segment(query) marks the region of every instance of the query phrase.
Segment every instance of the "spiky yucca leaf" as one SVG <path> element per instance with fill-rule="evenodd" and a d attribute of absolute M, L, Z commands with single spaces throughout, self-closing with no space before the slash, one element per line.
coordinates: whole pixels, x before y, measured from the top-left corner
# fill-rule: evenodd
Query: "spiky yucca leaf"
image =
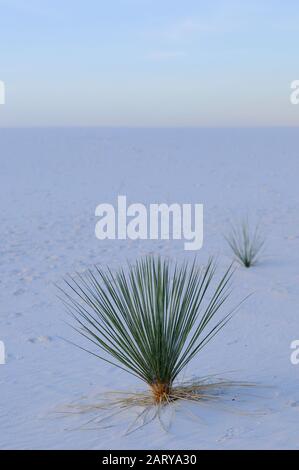
<path fill-rule="evenodd" d="M 231 266 L 215 284 L 214 279 L 216 267 L 214 261 L 210 260 L 205 268 L 200 268 L 195 264 L 173 265 L 168 261 L 153 257 L 147 257 L 129 266 L 127 271 L 121 269 L 115 274 L 109 270 L 105 271 L 98 267 L 84 274 L 65 280 L 67 287 L 63 289 L 68 309 L 79 326 L 78 331 L 106 354 L 102 355 L 92 352 L 96 356 L 125 370 L 138 377 L 150 386 L 156 402 L 166 401 L 174 380 L 188 363 L 227 322 L 231 318 L 231 313 L 224 315 L 219 321 L 210 323 L 230 293 Z"/>
<path fill-rule="evenodd" d="M 231 225 L 230 233 L 225 237 L 226 240 L 234 254 L 238 262 L 248 268 L 256 264 L 260 253 L 264 245 L 265 241 L 261 235 L 259 229 L 258 225 L 254 230 L 250 230 L 249 223 L 247 219 L 246 219 L 238 226 Z"/>

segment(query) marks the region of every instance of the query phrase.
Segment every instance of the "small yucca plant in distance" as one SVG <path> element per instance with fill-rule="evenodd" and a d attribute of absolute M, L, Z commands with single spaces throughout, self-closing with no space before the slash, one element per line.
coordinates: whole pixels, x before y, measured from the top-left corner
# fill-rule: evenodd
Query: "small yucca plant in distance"
<path fill-rule="evenodd" d="M 260 232 L 259 226 L 257 225 L 254 230 L 251 230 L 249 224 L 248 219 L 244 219 L 239 225 L 231 225 L 229 234 L 225 238 L 230 247 L 234 254 L 237 261 L 241 264 L 248 268 L 256 264 L 258 260 L 259 256 L 264 245 L 265 241 Z"/>
<path fill-rule="evenodd" d="M 195 356 L 221 329 L 231 318 L 232 312 L 224 314 L 220 320 L 212 321 L 230 294 L 230 282 L 233 272 L 231 265 L 220 278 L 215 279 L 216 266 L 212 258 L 202 269 L 195 263 L 185 263 L 181 265 L 154 257 L 147 257 L 138 261 L 133 265 L 129 264 L 127 270 L 121 269 L 114 274 L 110 269 L 104 270 L 98 267 L 65 280 L 66 285 L 62 290 L 65 304 L 78 325 L 75 329 L 102 351 L 103 355 L 92 351 L 88 351 L 99 358 L 125 370 L 142 380 L 150 387 L 152 404 L 165 404 L 179 398 L 186 397 L 182 391 L 175 390 L 174 383 L 180 373 Z M 192 399 L 192 388 L 188 382 L 188 397 Z"/>

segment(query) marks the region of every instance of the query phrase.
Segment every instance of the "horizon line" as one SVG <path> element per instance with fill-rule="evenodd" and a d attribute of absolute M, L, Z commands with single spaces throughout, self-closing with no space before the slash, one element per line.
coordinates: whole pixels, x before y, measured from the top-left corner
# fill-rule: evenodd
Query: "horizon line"
<path fill-rule="evenodd" d="M 57 129 L 121 129 L 144 130 L 148 129 L 159 130 L 176 129 L 180 130 L 189 129 L 278 129 L 299 129 L 299 122 L 298 125 L 291 124 L 289 125 L 284 124 L 264 125 L 195 125 L 173 126 L 169 125 L 161 126 L 154 126 L 150 125 L 146 126 L 134 125 L 51 125 L 18 125 L 0 126 L 0 130 L 11 129 Z"/>

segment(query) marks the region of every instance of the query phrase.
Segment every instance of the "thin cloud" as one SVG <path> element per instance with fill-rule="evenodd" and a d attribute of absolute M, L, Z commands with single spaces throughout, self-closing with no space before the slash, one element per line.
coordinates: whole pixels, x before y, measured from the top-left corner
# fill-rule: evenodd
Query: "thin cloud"
<path fill-rule="evenodd" d="M 165 29 L 161 31 L 161 35 L 169 39 L 180 40 L 189 37 L 195 36 L 200 34 L 225 33 L 236 31 L 241 29 L 244 25 L 240 20 L 237 22 L 227 18 L 220 17 L 220 18 L 215 17 L 208 19 L 208 18 L 201 20 L 189 18 L 183 19 Z"/>
<path fill-rule="evenodd" d="M 195 20 L 191 18 L 187 18 L 181 20 L 162 31 L 162 35 L 163 35 L 171 39 L 179 39 L 184 36 L 192 34 L 195 32 L 198 32 L 201 28 L 202 30 L 200 23 Z"/>
<path fill-rule="evenodd" d="M 185 53 L 181 51 L 167 51 L 162 50 L 158 51 L 154 51 L 148 54 L 148 59 L 155 61 L 163 61 L 175 59 L 182 57 L 186 54 Z"/>

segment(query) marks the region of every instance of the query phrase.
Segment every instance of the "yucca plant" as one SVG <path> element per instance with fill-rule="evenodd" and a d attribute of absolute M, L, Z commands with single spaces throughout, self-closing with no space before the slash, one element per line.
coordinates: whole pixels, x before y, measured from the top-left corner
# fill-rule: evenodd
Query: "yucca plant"
<path fill-rule="evenodd" d="M 231 318 L 232 312 L 226 314 L 217 321 L 213 321 L 216 314 L 220 310 L 230 293 L 230 282 L 233 272 L 230 266 L 217 282 L 215 278 L 216 266 L 212 258 L 203 269 L 195 263 L 174 264 L 160 258 L 148 257 L 138 261 L 133 265 L 129 265 L 127 270 L 121 269 L 116 273 L 96 267 L 82 275 L 78 275 L 65 280 L 66 286 L 62 289 L 66 306 L 78 325 L 75 329 L 102 351 L 103 355 L 93 351 L 88 351 L 107 362 L 127 371 L 142 380 L 150 387 L 152 402 L 156 404 L 164 404 L 178 398 L 178 394 L 174 392 L 174 383 L 180 373 L 195 356 Z"/>
<path fill-rule="evenodd" d="M 239 226 L 231 225 L 230 232 L 225 238 L 235 256 L 237 261 L 241 264 L 248 268 L 256 264 L 259 256 L 264 245 L 265 241 L 260 232 L 258 224 L 253 231 L 250 229 L 248 219 L 244 219 Z"/>

